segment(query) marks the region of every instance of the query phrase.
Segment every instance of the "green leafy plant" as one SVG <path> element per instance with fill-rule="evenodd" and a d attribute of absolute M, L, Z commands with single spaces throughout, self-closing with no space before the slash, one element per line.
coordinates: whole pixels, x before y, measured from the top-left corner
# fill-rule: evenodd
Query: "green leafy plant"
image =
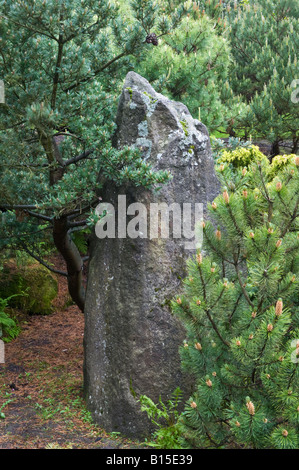
<path fill-rule="evenodd" d="M 178 387 L 174 392 L 169 400 L 165 404 L 160 397 L 159 401 L 156 405 L 150 398 L 145 395 L 139 396 L 139 401 L 141 405 L 141 411 L 146 412 L 150 420 L 157 428 L 153 435 L 153 441 L 147 443 L 147 445 L 157 448 L 164 449 L 173 449 L 180 448 L 179 440 L 180 430 L 178 420 L 180 414 L 178 407 L 182 399 L 182 393 Z"/>
<path fill-rule="evenodd" d="M 288 154 L 286 155 L 277 155 L 277 156 L 273 158 L 270 168 L 270 173 L 273 178 L 277 172 L 282 170 L 296 159 L 296 155 L 294 154 Z"/>
<path fill-rule="evenodd" d="M 5 311 L 5 310 L 8 306 L 9 301 L 14 297 L 18 296 L 17 295 L 13 295 L 4 299 L 0 297 L 0 338 L 3 334 L 3 340 L 4 342 L 8 342 L 17 337 L 21 330 L 19 326 L 17 324 Z"/>
<path fill-rule="evenodd" d="M 3 409 L 9 404 L 14 401 L 14 398 L 10 398 L 10 394 L 8 393 L 6 393 L 5 396 L 6 396 L 6 400 L 4 402 L 0 407 L 0 419 L 5 419 L 5 413 L 1 410 L 5 410 Z"/>
<path fill-rule="evenodd" d="M 91 228 L 86 228 L 88 229 L 82 230 L 74 231 L 71 236 L 73 241 L 78 249 L 80 253 L 86 255 L 88 250 L 88 246 L 87 242 L 88 236 L 91 232 Z"/>
<path fill-rule="evenodd" d="M 251 146 L 246 146 L 242 148 L 239 147 L 232 150 L 223 150 L 220 156 L 217 160 L 217 163 L 221 164 L 222 163 L 231 163 L 235 167 L 242 167 L 240 168 L 246 167 L 252 163 L 262 162 L 263 161 L 266 165 L 268 160 L 266 156 L 260 151 L 258 147 L 254 145 L 249 145 Z"/>

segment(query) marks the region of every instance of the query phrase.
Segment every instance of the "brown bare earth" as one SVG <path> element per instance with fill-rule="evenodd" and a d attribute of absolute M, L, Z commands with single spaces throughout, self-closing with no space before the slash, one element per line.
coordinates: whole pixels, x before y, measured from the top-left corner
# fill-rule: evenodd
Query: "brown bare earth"
<path fill-rule="evenodd" d="M 114 433 L 108 434 L 92 422 L 83 400 L 83 346 L 84 316 L 75 305 L 70 304 L 65 277 L 59 277 L 59 293 L 55 303 L 55 311 L 49 315 L 26 315 L 21 312 L 15 312 L 22 328 L 20 335 L 10 343 L 5 344 L 5 363 L 0 365 L 0 449 L 48 449 L 67 448 L 88 449 L 95 448 L 110 449 L 143 448 L 145 444 L 130 441 Z M 56 256 L 54 265 L 59 269 L 63 269 L 63 262 Z"/>

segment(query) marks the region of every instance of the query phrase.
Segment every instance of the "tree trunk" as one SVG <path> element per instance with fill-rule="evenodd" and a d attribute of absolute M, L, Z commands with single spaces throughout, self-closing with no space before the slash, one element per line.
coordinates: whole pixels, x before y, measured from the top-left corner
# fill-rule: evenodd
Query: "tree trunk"
<path fill-rule="evenodd" d="M 83 284 L 83 261 L 78 249 L 72 240 L 70 234 L 67 216 L 63 216 L 53 220 L 53 239 L 56 247 L 65 260 L 67 268 L 68 289 L 72 299 L 78 306 L 82 312 L 84 312 L 85 294 L 85 290 Z M 52 186 L 58 183 L 63 176 L 65 171 L 65 165 L 61 156 L 58 144 L 55 138 L 48 136 L 44 133 L 40 131 L 40 136 L 41 142 L 45 150 L 49 164 L 50 163 L 58 162 L 58 168 L 50 170 L 49 179 L 51 187 Z"/>
<path fill-rule="evenodd" d="M 53 239 L 56 247 L 63 257 L 66 263 L 68 276 L 67 275 L 69 292 L 73 300 L 78 306 L 82 312 L 84 312 L 85 294 L 85 290 L 83 286 L 83 262 L 80 254 L 70 235 L 67 222 L 67 217 L 63 217 L 54 220 L 53 229 Z"/>
<path fill-rule="evenodd" d="M 297 154 L 298 146 L 299 138 L 295 136 L 293 139 L 293 145 L 291 153 L 293 154 Z"/>
<path fill-rule="evenodd" d="M 271 152 L 270 156 L 271 160 L 276 156 L 279 155 L 280 151 L 279 144 L 279 140 L 277 140 L 273 142 L 271 148 Z"/>

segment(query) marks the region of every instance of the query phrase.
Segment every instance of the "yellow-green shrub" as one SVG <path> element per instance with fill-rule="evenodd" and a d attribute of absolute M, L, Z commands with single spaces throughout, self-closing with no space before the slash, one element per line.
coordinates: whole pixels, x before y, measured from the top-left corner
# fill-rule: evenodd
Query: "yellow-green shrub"
<path fill-rule="evenodd" d="M 270 164 L 269 174 L 274 177 L 277 173 L 279 171 L 291 165 L 295 164 L 296 157 L 297 158 L 295 154 L 290 154 L 288 155 L 277 155 L 277 156 L 273 158 L 271 165 Z"/>
<path fill-rule="evenodd" d="M 231 151 L 224 151 L 220 157 L 217 162 L 218 164 L 229 163 L 238 168 L 241 167 L 246 167 L 253 163 L 261 162 L 262 163 L 269 164 L 268 158 L 261 152 L 257 146 L 253 145 L 248 148 L 239 148 L 235 150 Z"/>

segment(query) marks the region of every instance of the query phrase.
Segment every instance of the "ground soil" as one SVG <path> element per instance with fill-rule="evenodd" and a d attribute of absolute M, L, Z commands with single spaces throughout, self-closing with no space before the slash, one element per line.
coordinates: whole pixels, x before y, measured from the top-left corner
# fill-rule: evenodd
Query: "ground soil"
<path fill-rule="evenodd" d="M 0 449 L 61 448 L 78 448 L 82 449 L 97 448 L 113 449 L 122 448 L 144 448 L 144 444 L 140 442 L 133 442 L 117 434 L 106 432 L 93 423 L 83 401 L 83 348 L 84 316 L 70 300 L 65 277 L 59 276 L 59 292 L 54 304 L 54 312 L 49 315 L 29 315 L 19 311 L 13 311 L 21 327 L 21 332 L 15 340 L 5 344 L 5 363 L 0 365 Z M 64 269 L 63 261 L 58 257 L 54 257 L 55 268 Z"/>

